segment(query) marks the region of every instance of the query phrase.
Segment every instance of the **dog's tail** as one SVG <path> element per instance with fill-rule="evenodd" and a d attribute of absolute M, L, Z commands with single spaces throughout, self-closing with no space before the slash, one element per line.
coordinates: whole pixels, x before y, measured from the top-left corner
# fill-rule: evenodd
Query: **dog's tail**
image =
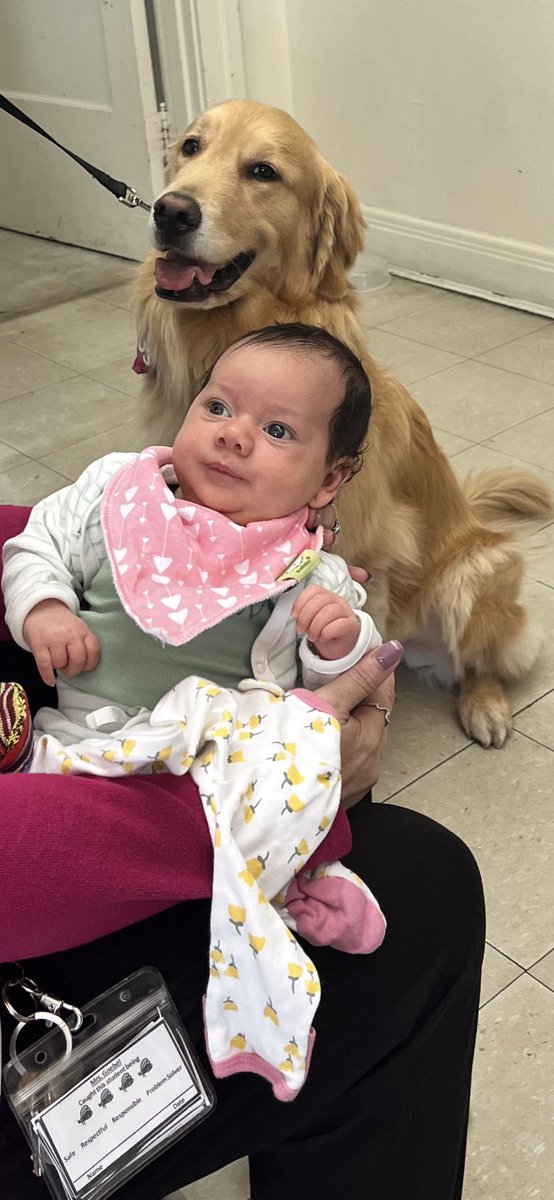
<path fill-rule="evenodd" d="M 542 516 L 546 520 L 554 515 L 554 496 L 549 487 L 531 473 L 509 468 L 490 468 L 469 476 L 462 482 L 462 490 L 475 516 L 484 523 L 493 525 L 513 523 L 514 518 L 525 521 Z"/>

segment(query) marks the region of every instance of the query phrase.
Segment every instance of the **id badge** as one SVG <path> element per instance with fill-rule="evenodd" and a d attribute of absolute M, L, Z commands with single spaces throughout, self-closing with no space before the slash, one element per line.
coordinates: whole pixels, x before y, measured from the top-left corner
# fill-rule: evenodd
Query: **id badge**
<path fill-rule="evenodd" d="M 41 1175 L 55 1200 L 103 1200 L 212 1112 L 215 1095 L 200 1068 L 185 1029 L 159 972 L 150 966 L 131 975 L 82 1008 L 83 1025 L 73 1037 L 69 1054 L 63 1033 L 56 1027 L 6 1064 L 3 1074 L 6 1097 L 31 1147 L 35 1173 Z"/>

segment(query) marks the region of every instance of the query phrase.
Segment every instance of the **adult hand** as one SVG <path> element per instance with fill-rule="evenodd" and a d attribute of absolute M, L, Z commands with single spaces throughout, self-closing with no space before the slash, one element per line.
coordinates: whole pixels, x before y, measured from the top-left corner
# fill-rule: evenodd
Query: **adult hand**
<path fill-rule="evenodd" d="M 342 727 L 341 745 L 342 759 L 342 806 L 348 809 L 365 796 L 378 781 L 381 757 L 387 741 L 387 728 L 382 711 L 375 707 L 376 702 L 391 711 L 394 704 L 394 672 L 403 657 L 403 648 L 398 641 L 390 641 L 365 655 L 356 665 L 335 680 L 318 689 L 318 694 L 333 707 Z"/>
<path fill-rule="evenodd" d="M 318 510 L 309 507 L 307 522 L 307 529 L 314 530 L 320 525 L 323 529 L 323 549 L 332 551 L 336 540 L 336 535 L 334 531 L 338 518 L 335 504 L 331 503 Z M 348 570 L 353 580 L 363 586 L 371 577 L 369 572 L 364 568 L 356 565 L 348 564 Z"/>

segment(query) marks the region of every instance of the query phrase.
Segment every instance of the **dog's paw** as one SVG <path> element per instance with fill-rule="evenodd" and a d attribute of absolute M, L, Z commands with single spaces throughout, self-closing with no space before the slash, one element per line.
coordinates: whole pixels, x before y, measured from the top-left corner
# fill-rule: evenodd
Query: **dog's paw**
<path fill-rule="evenodd" d="M 481 680 L 463 689 L 458 704 L 458 713 L 463 728 L 467 735 L 485 748 L 501 748 L 510 736 L 512 731 L 512 718 L 506 695 L 500 684 L 495 681 Z"/>

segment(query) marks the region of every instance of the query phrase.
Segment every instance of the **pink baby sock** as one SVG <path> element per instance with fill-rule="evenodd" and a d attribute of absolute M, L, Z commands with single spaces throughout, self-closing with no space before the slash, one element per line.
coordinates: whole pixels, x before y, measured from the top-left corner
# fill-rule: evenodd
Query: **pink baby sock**
<path fill-rule="evenodd" d="M 351 954 L 369 954 L 382 944 L 386 929 L 386 921 L 377 901 L 362 880 L 339 862 L 317 868 L 312 872 L 301 872 L 293 878 L 285 893 L 285 905 L 291 920 L 291 925 L 301 936 L 314 945 L 327 945 Z"/>

